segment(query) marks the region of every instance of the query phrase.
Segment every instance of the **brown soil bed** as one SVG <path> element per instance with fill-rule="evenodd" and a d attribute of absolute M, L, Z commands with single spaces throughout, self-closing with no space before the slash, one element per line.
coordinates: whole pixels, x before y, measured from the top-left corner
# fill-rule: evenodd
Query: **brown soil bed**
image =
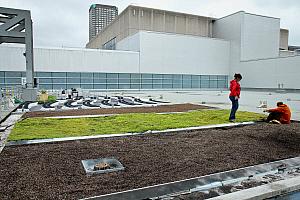
<path fill-rule="evenodd" d="M 108 108 L 86 109 L 76 109 L 72 110 L 54 111 L 44 111 L 28 112 L 23 115 L 23 118 L 38 117 L 43 117 L 64 116 L 70 116 L 89 115 L 110 114 L 134 113 L 153 113 L 174 112 L 183 112 L 193 110 L 206 109 L 213 108 L 211 107 L 193 104 L 186 104 L 163 105 L 162 105 L 150 107 L 137 107 L 115 108 Z"/>
<path fill-rule="evenodd" d="M 116 192 L 153 185 L 190 178 L 227 170 L 299 156 L 300 152 L 300 123 L 295 123 L 288 125 L 277 125 L 260 123 L 255 125 L 228 129 L 213 129 L 187 132 L 160 134 L 150 134 L 135 136 L 64 142 L 56 143 L 5 147 L 0 156 L 0 199 L 75 199 Z M 86 176 L 80 160 L 103 158 L 106 157 L 115 157 L 124 165 L 125 171 L 90 176 Z"/>

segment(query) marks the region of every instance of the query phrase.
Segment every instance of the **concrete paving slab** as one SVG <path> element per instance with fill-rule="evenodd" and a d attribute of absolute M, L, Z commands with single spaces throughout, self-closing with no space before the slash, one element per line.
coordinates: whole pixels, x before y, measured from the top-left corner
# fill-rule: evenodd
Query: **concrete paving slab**
<path fill-rule="evenodd" d="M 21 119 L 22 115 L 23 114 L 13 114 L 15 115 L 10 115 L 2 124 L 1 122 L 1 127 L 4 127 L 4 131 L 2 132 L 0 132 L 1 136 L 0 141 L 0 153 L 2 152 L 3 148 L 4 148 L 9 135 L 11 132 L 13 128 L 15 123 L 19 120 Z"/>

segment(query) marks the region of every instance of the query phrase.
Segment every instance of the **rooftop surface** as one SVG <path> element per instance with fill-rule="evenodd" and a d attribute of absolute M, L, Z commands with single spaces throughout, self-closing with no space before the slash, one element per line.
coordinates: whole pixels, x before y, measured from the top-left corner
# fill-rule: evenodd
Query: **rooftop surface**
<path fill-rule="evenodd" d="M 224 109 L 231 109 L 231 103 L 228 97 L 229 93 L 227 90 L 221 91 L 220 90 L 214 91 L 195 91 L 189 90 L 191 91 L 143 91 L 121 92 L 125 95 L 133 95 L 141 98 L 151 96 L 156 97 L 162 97 L 162 100 L 169 101 L 173 103 L 186 103 L 203 104 L 209 106 L 216 107 Z M 300 92 L 296 93 L 281 91 L 247 91 L 241 90 L 241 97 L 239 102 L 240 106 L 238 110 L 262 113 L 264 109 L 258 108 L 256 107 L 260 105 L 260 101 L 266 101 L 268 108 L 276 107 L 276 102 L 281 101 L 287 104 L 291 108 L 292 112 L 292 119 L 296 120 L 300 120 Z M 120 94 L 120 92 L 110 92 L 109 94 Z"/>

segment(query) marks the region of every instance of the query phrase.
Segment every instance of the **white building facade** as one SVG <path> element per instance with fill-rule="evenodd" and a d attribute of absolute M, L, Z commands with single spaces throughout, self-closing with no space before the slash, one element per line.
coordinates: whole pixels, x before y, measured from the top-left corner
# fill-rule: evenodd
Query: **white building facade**
<path fill-rule="evenodd" d="M 74 88 L 105 90 L 155 90 L 159 89 L 166 90 L 184 90 L 215 89 L 222 90 L 228 88 L 228 83 L 235 72 L 243 75 L 242 87 L 264 89 L 271 88 L 300 89 L 300 62 L 300 55 L 287 55 L 280 58 L 280 19 L 270 17 L 254 15 L 242 11 L 213 21 L 211 37 L 206 37 L 182 34 L 150 31 L 142 30 L 119 41 L 116 45 L 116 50 L 90 49 L 34 48 L 34 61 L 36 76 L 39 80 L 39 89 L 56 90 Z M 19 47 L 0 46 L 0 87 L 20 85 L 22 77 L 25 77 L 25 59 L 23 55 L 24 49 Z"/>

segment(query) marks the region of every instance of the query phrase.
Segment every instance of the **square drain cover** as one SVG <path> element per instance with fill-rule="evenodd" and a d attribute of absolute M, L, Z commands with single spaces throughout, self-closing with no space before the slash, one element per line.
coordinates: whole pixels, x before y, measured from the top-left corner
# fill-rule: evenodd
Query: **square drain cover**
<path fill-rule="evenodd" d="M 86 174 L 90 175 L 95 174 L 108 173 L 117 171 L 126 169 L 123 166 L 117 159 L 113 158 L 102 158 L 98 159 L 94 159 L 84 160 L 81 161 L 85 170 Z"/>

